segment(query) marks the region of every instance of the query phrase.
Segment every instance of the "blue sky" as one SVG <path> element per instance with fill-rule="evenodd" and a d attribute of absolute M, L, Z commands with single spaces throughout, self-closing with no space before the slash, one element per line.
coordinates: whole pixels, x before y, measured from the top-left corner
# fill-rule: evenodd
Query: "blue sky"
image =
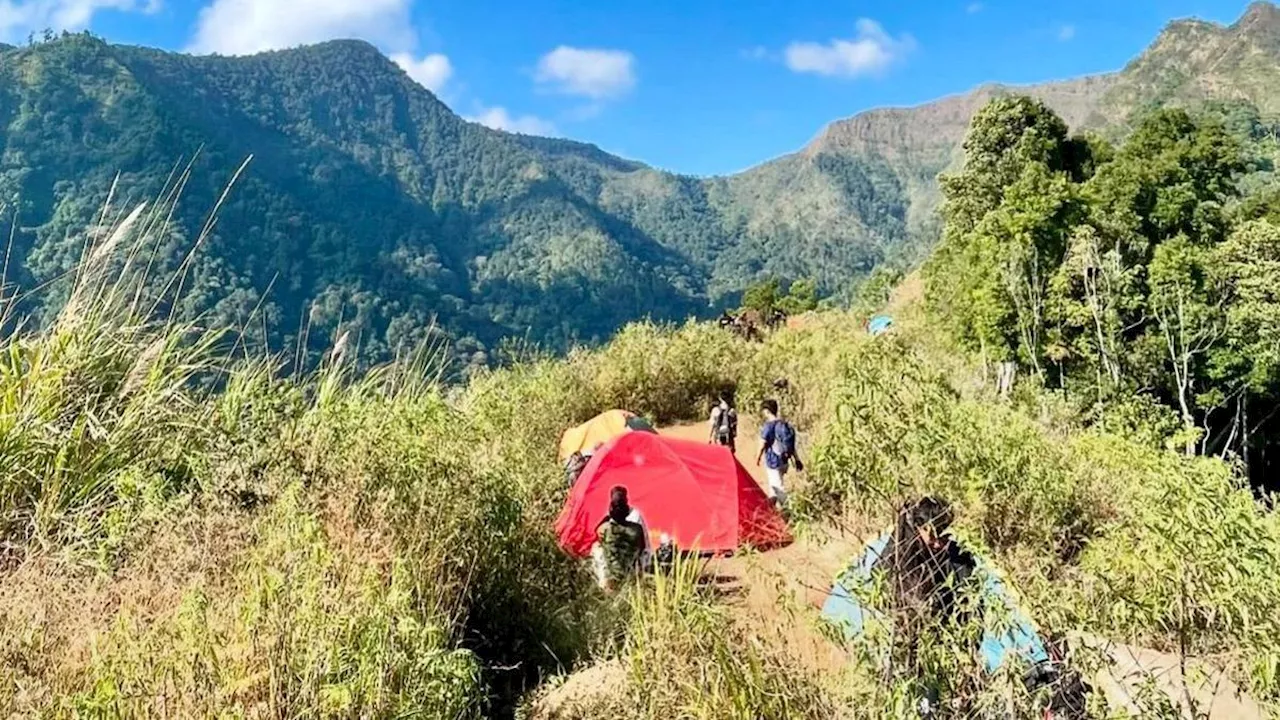
<path fill-rule="evenodd" d="M 878 106 L 915 104 L 991 81 L 1023 84 L 1117 69 L 1143 49 L 1170 19 L 1193 16 L 1230 24 L 1248 7 L 1244 0 L 1077 0 L 1073 3 L 1002 0 L 731 1 L 727 0 L 463 0 L 428 2 L 421 0 L 0 0 L 0 37 L 14 42 L 43 27 L 93 30 L 111 40 L 181 50 L 238 54 L 341 37 L 359 37 L 373 42 L 462 115 L 496 127 L 580 139 L 666 169 L 701 175 L 734 172 L 805 145 L 827 122 Z"/>

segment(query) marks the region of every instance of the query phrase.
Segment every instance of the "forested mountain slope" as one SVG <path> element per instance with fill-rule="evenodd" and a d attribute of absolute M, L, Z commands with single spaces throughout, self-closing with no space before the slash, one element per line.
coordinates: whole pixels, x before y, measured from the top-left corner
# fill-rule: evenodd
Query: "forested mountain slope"
<path fill-rule="evenodd" d="M 365 42 L 341 41 L 247 57 L 196 57 L 106 43 L 84 34 L 18 48 L 0 47 L 0 198 L 16 231 L 8 281 L 27 289 L 42 286 L 73 267 L 118 171 L 115 209 L 156 196 L 195 153 L 169 241 L 155 253 L 156 279 L 179 265 L 240 162 L 253 155 L 192 262 L 182 310 L 217 323 L 246 323 L 260 306 L 274 348 L 291 347 L 305 326 L 313 351 L 329 346 L 341 329 L 350 331 L 364 353 L 382 357 L 425 338 L 434 317 L 459 351 L 479 361 L 505 336 L 524 336 L 554 348 L 603 338 L 625 321 L 647 315 L 666 320 L 707 312 L 761 275 L 814 279 L 828 293 L 846 286 L 879 263 L 917 261 L 937 238 L 937 173 L 953 164 L 969 118 L 982 103 L 1011 89 L 993 85 L 916 108 L 878 110 L 834 123 L 801 151 L 731 177 L 700 179 L 667 174 L 575 142 L 509 134 L 466 122 Z M 1019 89 L 1044 100 L 1072 126 L 1122 134 L 1133 114 L 1156 105 L 1228 100 L 1262 110 L 1244 118 L 1256 124 L 1276 109 L 1280 76 L 1280 11 L 1263 2 L 1229 28 L 1197 21 L 1173 22 L 1147 52 L 1116 74 Z M 58 305 L 66 289 L 54 282 L 25 305 L 38 314 Z"/>

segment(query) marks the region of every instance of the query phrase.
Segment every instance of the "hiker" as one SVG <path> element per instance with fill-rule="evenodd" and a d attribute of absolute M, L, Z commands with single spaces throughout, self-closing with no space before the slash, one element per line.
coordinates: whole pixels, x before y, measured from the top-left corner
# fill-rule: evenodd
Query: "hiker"
<path fill-rule="evenodd" d="M 785 506 L 786 496 L 783 479 L 790 465 L 794 464 L 797 471 L 803 471 L 804 466 L 796 451 L 796 432 L 793 426 L 780 416 L 777 400 L 765 399 L 761 405 L 764 421 L 760 436 L 760 445 L 756 460 L 757 467 L 763 458 L 769 487 L 768 492 L 771 501 L 777 506 Z"/>
<path fill-rule="evenodd" d="M 611 489 L 608 514 L 596 528 L 597 540 L 591 551 L 598 583 L 607 592 L 614 591 L 647 565 L 648 532 L 640 513 L 629 505 L 626 487 L 616 486 Z"/>
<path fill-rule="evenodd" d="M 571 489 L 578 478 L 587 465 L 591 456 L 591 452 L 589 451 L 576 451 L 570 455 L 565 464 L 564 470 L 567 486 Z"/>
<path fill-rule="evenodd" d="M 786 323 L 788 315 L 783 310 L 775 308 L 771 313 L 767 321 L 767 325 L 772 329 L 777 329 Z"/>
<path fill-rule="evenodd" d="M 719 395 L 719 402 L 712 408 L 710 416 L 710 438 L 708 442 L 728 447 L 732 453 L 736 453 L 737 415 L 733 402 L 733 391 L 724 389 Z"/>

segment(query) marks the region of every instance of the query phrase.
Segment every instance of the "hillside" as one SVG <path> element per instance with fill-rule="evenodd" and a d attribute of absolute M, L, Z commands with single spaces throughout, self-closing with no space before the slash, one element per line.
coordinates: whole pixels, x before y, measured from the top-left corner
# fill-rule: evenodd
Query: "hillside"
<path fill-rule="evenodd" d="M 1122 134 L 1133 114 L 1155 105 L 1230 100 L 1268 113 L 1280 111 L 1271 88 L 1280 86 L 1280 10 L 1263 2 L 1229 28 L 1198 21 L 1175 21 L 1140 58 L 1115 74 L 1024 88 L 993 85 L 916 108 L 877 110 L 833 123 L 803 150 L 731 177 L 700 179 L 663 173 L 581 143 L 508 134 L 464 121 L 367 43 L 343 41 L 246 57 L 196 57 L 105 43 L 88 35 L 70 35 L 22 48 L 0 47 L 0 199 L 17 220 L 9 281 L 27 289 L 42 287 L 74 266 L 118 172 L 113 212 L 158 194 L 196 152 L 168 240 L 154 249 L 157 285 L 179 266 L 239 163 L 253 156 L 193 261 L 181 310 L 219 324 L 248 325 L 251 339 L 294 348 L 302 328 L 314 355 L 349 330 L 365 356 L 384 357 L 427 338 L 433 319 L 467 360 L 484 362 L 504 336 L 523 336 L 553 348 L 601 340 L 626 321 L 645 316 L 666 320 L 707 313 L 762 274 L 814 278 L 828 293 L 846 287 L 878 264 L 916 262 L 937 238 L 938 173 L 953 165 L 970 116 L 990 98 L 1017 90 L 1043 99 L 1072 126 Z M 24 310 L 47 316 L 66 294 L 67 283 L 54 283 L 29 299 Z"/>
<path fill-rule="evenodd" d="M 404 96 L 351 72 L 368 47 L 339 43 L 185 72 L 172 57 L 72 38 L 22 54 L 10 87 L 41 86 L 41 92 L 6 95 L 11 187 L 52 187 L 53 222 L 20 233 L 27 276 L 76 259 L 80 187 L 33 171 L 59 161 L 47 147 L 81 148 L 60 161 L 96 183 L 99 164 L 125 167 L 121 185 L 155 183 L 145 150 L 208 135 L 214 167 L 255 145 L 263 147 L 187 281 L 146 291 L 147 266 L 177 263 L 199 211 L 167 226 L 168 205 L 103 218 L 55 316 L 0 337 L 0 630 L 0 717 L 264 717 L 578 720 L 593 718 L 1263 718 L 1280 712 L 1280 515 L 1264 490 L 1280 462 L 1280 198 L 1275 186 L 1240 186 L 1274 138 L 1241 139 L 1258 112 L 1233 104 L 1222 121 L 1170 107 L 1135 116 L 1125 139 L 1082 142 L 1047 104 L 1025 96 L 996 98 L 975 112 L 957 168 L 943 184 L 942 240 L 912 280 L 858 297 L 858 309 L 822 309 L 750 341 L 711 322 L 628 324 L 603 345 L 553 358 L 530 353 L 452 382 L 443 357 L 409 353 L 367 371 L 337 348 L 313 368 L 281 368 L 276 357 L 228 344 L 216 324 L 174 318 L 164 304 L 234 311 L 253 296 L 219 278 L 297 263 L 278 283 L 285 297 L 303 299 L 320 283 L 370 283 L 353 300 L 326 295 L 315 324 L 383 322 L 351 310 L 412 311 L 373 283 L 403 267 L 432 279 L 455 324 L 489 322 L 485 278 L 557 277 L 624 261 L 648 274 L 611 278 L 611 289 L 680 282 L 682 256 L 710 236 L 648 236 L 635 229 L 693 195 L 751 222 L 740 195 L 759 176 L 702 182 L 666 176 L 573 143 L 498 135 L 461 122 L 406 84 Z M 729 388 L 738 402 L 740 457 L 753 467 L 754 410 L 773 397 L 796 430 L 804 466 L 786 474 L 780 508 L 796 542 L 704 562 L 703 529 L 734 522 L 745 539 L 762 501 L 726 450 L 701 445 L 637 451 L 624 440 L 601 446 L 576 481 L 558 458 L 563 433 L 609 408 L 628 408 L 669 435 L 705 439 L 708 402 Z M 626 487 L 654 542 L 667 533 L 680 551 L 670 572 L 634 573 L 602 528 L 619 592 L 600 592 L 590 563 L 566 553 L 557 517 L 593 524 L 615 486 Z M 834 173 L 886 183 L 891 169 L 827 156 Z M 896 528 L 870 573 L 851 572 L 863 547 L 887 528 Z M 228 174 L 191 172 L 172 185 L 216 195 Z M 778 217 L 809 218 L 835 196 L 776 204 Z M 801 156 L 786 167 L 795 188 L 822 189 Z M 865 321 L 886 302 L 894 324 L 874 336 Z M 1002 636 L 1019 644 L 992 668 L 988 648 Z M 333 67 L 288 65 L 330 53 Z M 739 246 L 705 246 L 723 259 Z"/>
<path fill-rule="evenodd" d="M 996 96 L 1026 94 L 1043 101 L 1077 131 L 1092 130 L 1119 137 L 1129 128 L 1132 118 L 1157 107 L 1174 106 L 1198 109 L 1211 102 L 1230 102 L 1254 106 L 1264 118 L 1280 112 L 1280 8 L 1269 2 L 1256 2 L 1235 24 L 1225 26 L 1198 20 L 1172 21 L 1147 50 L 1118 72 L 1024 87 L 989 83 L 972 91 L 915 107 L 877 109 L 829 124 L 799 153 L 762 165 L 727 181 L 742 195 L 765 197 L 780 193 L 787 202 L 757 205 L 756 225 L 790 211 L 797 199 L 788 191 L 802 186 L 795 178 L 835 195 L 840 181 L 829 174 L 833 160 L 877 171 L 876 207 L 895 207 L 894 213 L 879 216 L 860 207 L 854 214 L 886 239 L 897 257 L 918 260 L 931 246 L 937 234 L 938 174 L 955 166 L 968 124 L 975 112 Z M 804 221 L 813 224 L 838 221 L 832 205 L 825 210 L 811 200 Z"/>

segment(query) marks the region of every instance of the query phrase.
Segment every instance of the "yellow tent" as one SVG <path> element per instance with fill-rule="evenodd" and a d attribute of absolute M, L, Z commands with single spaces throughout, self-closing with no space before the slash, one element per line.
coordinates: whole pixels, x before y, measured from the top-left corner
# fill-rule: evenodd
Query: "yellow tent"
<path fill-rule="evenodd" d="M 615 409 L 604 412 L 581 425 L 565 431 L 560 441 L 559 452 L 560 461 L 565 461 L 573 452 L 592 451 L 597 447 L 630 430 L 655 432 L 648 422 L 628 411 Z"/>

